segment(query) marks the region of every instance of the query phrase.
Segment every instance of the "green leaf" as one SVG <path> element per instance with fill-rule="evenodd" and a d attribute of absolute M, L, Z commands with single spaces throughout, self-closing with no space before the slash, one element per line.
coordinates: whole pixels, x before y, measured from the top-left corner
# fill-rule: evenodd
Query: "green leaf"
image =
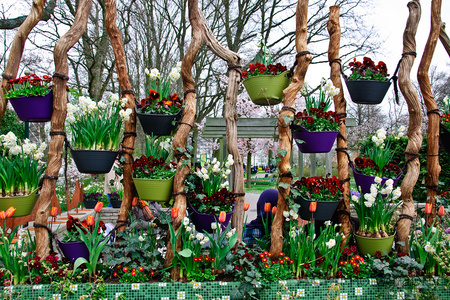
<path fill-rule="evenodd" d="M 280 149 L 282 150 L 278 150 L 277 153 L 279 155 L 282 157 L 285 157 L 287 154 L 287 150 L 285 149 Z"/>
<path fill-rule="evenodd" d="M 293 119 L 293 117 L 285 115 L 284 117 L 283 115 L 283 119 L 285 123 L 285 124 L 289 124 Z"/>
<path fill-rule="evenodd" d="M 183 249 L 183 250 L 178 252 L 179 255 L 188 258 L 186 257 L 190 257 L 192 254 L 193 253 L 191 249 Z"/>
<path fill-rule="evenodd" d="M 287 183 L 280 182 L 278 185 L 284 189 L 286 190 L 287 189 L 291 186 Z"/>

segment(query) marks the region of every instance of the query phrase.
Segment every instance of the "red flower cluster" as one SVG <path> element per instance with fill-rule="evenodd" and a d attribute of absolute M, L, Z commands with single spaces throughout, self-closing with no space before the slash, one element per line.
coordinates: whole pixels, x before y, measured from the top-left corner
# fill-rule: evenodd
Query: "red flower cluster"
<path fill-rule="evenodd" d="M 347 278 L 353 278 L 357 277 L 361 272 L 363 268 L 363 271 L 366 267 L 364 258 L 357 254 L 356 253 L 357 249 L 355 245 L 353 245 L 349 248 L 345 247 L 342 254 L 348 257 L 339 261 L 339 267 L 340 269 L 336 275 L 340 278 L 346 277 Z"/>
<path fill-rule="evenodd" d="M 215 258 L 208 256 L 204 256 L 200 254 L 198 257 L 194 257 L 193 260 L 195 262 L 204 262 L 202 261 L 209 262 L 215 262 Z"/>
<path fill-rule="evenodd" d="M 142 178 L 165 179 L 169 179 L 167 178 L 155 178 L 152 175 L 162 173 L 159 171 L 166 171 L 166 173 L 172 169 L 171 166 L 175 167 L 177 163 L 171 162 L 170 164 L 166 163 L 164 158 L 156 158 L 152 156 L 147 157 L 143 155 L 138 159 L 135 160 L 132 166 L 133 173 L 133 177 L 138 178 Z M 173 175 L 169 172 L 168 176 L 169 178 Z"/>
<path fill-rule="evenodd" d="M 324 109 L 326 105 L 326 102 L 321 102 L 319 108 L 313 107 L 309 108 L 309 113 L 306 109 L 302 111 L 304 112 L 299 112 L 295 115 L 294 119 L 295 123 L 299 125 L 304 127 L 309 130 L 313 129 L 314 123 L 319 121 L 317 119 L 323 119 L 329 122 L 331 126 L 336 126 L 334 127 L 339 128 L 339 124 L 340 120 L 337 114 L 333 111 L 329 111 L 325 112 Z"/>
<path fill-rule="evenodd" d="M 358 172 L 359 172 L 366 175 L 372 175 L 376 174 L 379 170 L 379 168 L 372 159 L 368 158 L 358 157 L 355 160 L 355 166 Z M 392 178 L 397 177 L 402 171 L 395 160 L 394 160 L 389 163 L 383 168 L 383 177 Z"/>
<path fill-rule="evenodd" d="M 258 62 L 254 64 L 249 64 L 249 68 L 248 69 L 243 71 L 242 73 L 242 77 L 245 78 L 254 76 L 259 75 L 278 75 L 286 71 L 287 70 L 286 66 L 284 66 L 279 63 L 275 64 L 276 65 L 271 64 L 267 65 L 267 66 Z"/>
<path fill-rule="evenodd" d="M 71 231 L 75 232 L 77 231 L 76 227 L 80 228 L 83 232 L 85 234 L 87 234 L 87 230 L 91 226 L 88 226 L 87 221 L 87 219 L 84 219 L 84 220 L 80 222 L 80 220 L 69 215 L 66 224 L 67 231 Z M 99 223 L 98 234 L 101 230 L 106 231 L 106 227 L 104 221 L 100 220 Z"/>
<path fill-rule="evenodd" d="M 145 98 L 140 101 L 141 111 L 145 112 L 147 108 L 151 106 L 155 109 L 163 108 L 165 109 L 169 109 L 173 106 L 180 109 L 182 108 L 183 104 L 182 100 L 180 99 L 176 93 L 172 94 L 169 100 L 165 97 L 164 96 L 161 100 L 160 98 L 160 94 L 154 90 L 150 90 L 148 96 L 148 98 Z"/>
<path fill-rule="evenodd" d="M 32 75 L 28 75 L 21 77 L 17 78 L 8 80 L 7 83 L 10 84 L 23 84 L 28 83 L 33 86 L 43 86 L 48 83 L 52 81 L 52 77 L 47 75 L 43 75 L 42 78 L 41 78 L 35 74 L 30 74 Z"/>
<path fill-rule="evenodd" d="M 295 182 L 292 187 L 300 192 L 309 199 L 313 199 L 317 201 L 338 201 L 341 194 L 344 191 L 342 182 L 337 177 L 333 175 L 334 176 L 324 178 L 321 176 L 310 177 L 308 178 L 303 177 Z"/>
<path fill-rule="evenodd" d="M 364 57 L 362 63 L 358 61 L 354 58 L 353 62 L 350 62 L 349 65 L 351 68 L 352 73 L 356 72 L 363 76 L 365 76 L 367 70 L 370 70 L 372 74 L 376 75 L 377 74 L 384 76 L 388 76 L 387 72 L 387 68 L 386 64 L 382 61 L 380 61 L 376 64 L 368 57 Z"/>

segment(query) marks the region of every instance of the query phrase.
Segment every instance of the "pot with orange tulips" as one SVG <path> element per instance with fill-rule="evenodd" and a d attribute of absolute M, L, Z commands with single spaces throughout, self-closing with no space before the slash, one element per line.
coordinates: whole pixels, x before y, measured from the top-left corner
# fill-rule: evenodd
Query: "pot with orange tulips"
<path fill-rule="evenodd" d="M 302 220 L 310 220 L 325 221 L 331 219 L 331 218 L 338 206 L 339 200 L 342 196 L 343 188 L 342 182 L 335 176 L 328 177 L 316 176 L 307 178 L 303 177 L 292 184 L 291 189 L 291 195 L 295 203 L 300 204 L 299 213 Z"/>

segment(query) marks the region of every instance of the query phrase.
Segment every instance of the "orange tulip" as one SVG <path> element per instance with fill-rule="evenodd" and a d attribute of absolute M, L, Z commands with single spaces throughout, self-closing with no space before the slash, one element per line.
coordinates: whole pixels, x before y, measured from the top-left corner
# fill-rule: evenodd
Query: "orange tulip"
<path fill-rule="evenodd" d="M 137 206 L 138 204 L 139 197 L 138 199 L 138 197 L 134 197 L 132 200 L 132 206 Z"/>
<path fill-rule="evenodd" d="M 178 217 L 179 209 L 178 207 L 173 207 L 171 211 L 171 215 L 173 219 L 174 217 L 174 219 Z"/>
<path fill-rule="evenodd" d="M 277 208 L 275 205 L 272 209 L 272 214 L 275 215 L 277 210 Z"/>
<path fill-rule="evenodd" d="M 425 210 L 425 214 L 431 214 L 432 210 L 432 203 L 426 203 Z"/>
<path fill-rule="evenodd" d="M 86 220 L 87 225 L 89 226 L 93 226 L 95 224 L 95 220 L 93 215 L 89 215 Z"/>
<path fill-rule="evenodd" d="M 0 220 L 4 220 L 6 217 L 5 211 L 0 211 Z"/>
<path fill-rule="evenodd" d="M 221 223 L 224 223 L 226 219 L 226 213 L 223 211 L 221 211 L 219 215 L 219 219 L 217 220 Z"/>
<path fill-rule="evenodd" d="M 316 211 L 317 207 L 317 202 L 313 201 L 310 203 L 309 210 L 310 212 L 314 213 Z"/>
<path fill-rule="evenodd" d="M 247 211 L 249 209 L 250 205 L 250 203 L 244 203 L 244 211 Z"/>
<path fill-rule="evenodd" d="M 16 208 L 15 208 L 11 206 L 11 207 L 8 208 L 5 213 L 6 213 L 6 217 L 8 218 L 13 216 L 16 210 Z"/>
<path fill-rule="evenodd" d="M 142 207 L 147 207 L 148 205 L 146 201 L 140 200 L 140 203 Z"/>
<path fill-rule="evenodd" d="M 104 202 L 98 201 L 94 208 L 95 212 L 100 213 L 102 209 L 104 204 L 102 203 Z"/>
<path fill-rule="evenodd" d="M 56 217 L 58 213 L 58 208 L 56 207 L 51 207 L 50 216 L 54 218 L 56 218 Z"/>
<path fill-rule="evenodd" d="M 267 213 L 271 211 L 271 203 L 269 202 L 270 203 L 265 203 L 264 207 L 264 211 Z"/>
<path fill-rule="evenodd" d="M 443 205 L 441 205 L 438 211 L 438 215 L 441 217 L 443 217 L 445 214 L 445 209 Z"/>

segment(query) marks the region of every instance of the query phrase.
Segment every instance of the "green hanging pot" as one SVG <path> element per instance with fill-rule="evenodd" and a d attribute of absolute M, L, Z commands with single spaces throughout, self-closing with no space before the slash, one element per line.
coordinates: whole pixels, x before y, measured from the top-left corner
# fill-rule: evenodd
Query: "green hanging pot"
<path fill-rule="evenodd" d="M 381 238 L 377 238 L 365 237 L 354 234 L 359 252 L 363 255 L 369 254 L 373 257 L 375 257 L 376 251 L 380 251 L 382 256 L 386 255 L 392 251 L 392 247 L 395 235 L 395 233 L 392 235 L 387 237 Z"/>
<path fill-rule="evenodd" d="M 153 179 L 133 178 L 134 183 L 139 197 L 141 200 L 161 202 L 167 202 L 171 199 L 173 190 L 173 186 L 174 176 L 169 179 Z"/>
<path fill-rule="evenodd" d="M 38 189 L 26 196 L 4 197 L 0 197 L 0 210 L 5 211 L 12 206 L 17 209 L 12 217 L 20 217 L 29 215 L 32 212 L 38 198 L 39 198 Z"/>
<path fill-rule="evenodd" d="M 286 71 L 281 74 L 275 76 L 271 75 L 260 75 L 248 78 L 243 81 L 243 84 L 247 91 L 253 103 L 260 105 L 275 105 L 280 103 L 283 99 L 283 90 L 288 87 L 290 83 L 290 78 L 286 76 L 288 75 L 290 71 Z"/>

